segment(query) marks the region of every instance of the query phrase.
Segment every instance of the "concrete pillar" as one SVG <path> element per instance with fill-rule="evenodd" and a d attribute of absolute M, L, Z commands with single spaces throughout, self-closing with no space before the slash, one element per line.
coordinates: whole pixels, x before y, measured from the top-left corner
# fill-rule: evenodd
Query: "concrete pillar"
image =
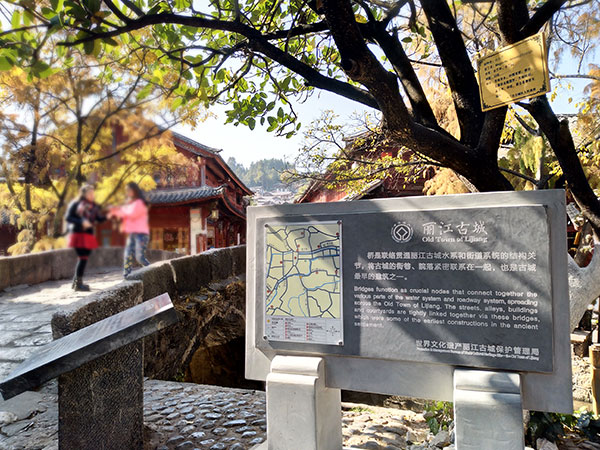
<path fill-rule="evenodd" d="M 325 363 L 322 358 L 312 357 L 276 356 L 271 363 L 271 370 L 266 380 L 267 414 L 267 442 L 260 448 L 271 450 L 340 450 L 342 446 L 341 413 L 341 390 L 325 387 Z"/>
<path fill-rule="evenodd" d="M 454 374 L 454 406 L 455 420 L 456 450 L 515 450 L 524 448 L 524 433 L 520 384 L 520 377 L 518 373 L 498 372 L 462 369 L 455 369 Z"/>

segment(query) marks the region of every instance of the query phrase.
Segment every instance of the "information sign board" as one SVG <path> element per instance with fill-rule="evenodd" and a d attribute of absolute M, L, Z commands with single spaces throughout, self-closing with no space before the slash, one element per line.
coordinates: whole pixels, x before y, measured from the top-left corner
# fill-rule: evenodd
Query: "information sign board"
<path fill-rule="evenodd" d="M 445 375 L 456 367 L 514 371 L 525 374 L 524 386 L 531 386 L 529 381 L 542 376 L 540 384 L 561 392 L 552 410 L 567 410 L 565 399 L 570 399 L 570 375 L 564 191 L 548 191 L 409 198 L 249 208 L 247 377 L 263 380 L 268 372 L 268 361 L 276 355 L 317 355 L 327 358 L 328 376 L 334 387 L 435 398 L 451 397 L 452 385 Z M 404 374 L 413 372 L 429 386 L 405 386 L 389 373 L 390 368 Z M 381 373 L 360 375 L 361 371 L 371 372 L 377 366 L 392 378 L 383 381 Z"/>
<path fill-rule="evenodd" d="M 485 111 L 509 104 L 518 100 L 542 95 L 550 91 L 549 75 L 546 44 L 544 34 L 540 33 L 511 45 L 502 48 L 483 57 L 478 60 L 478 77 L 482 110 Z"/>

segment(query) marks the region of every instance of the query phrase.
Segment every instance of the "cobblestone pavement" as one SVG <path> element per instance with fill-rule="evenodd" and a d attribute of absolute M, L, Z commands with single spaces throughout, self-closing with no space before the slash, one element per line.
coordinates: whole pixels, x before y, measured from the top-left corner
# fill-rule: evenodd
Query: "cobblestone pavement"
<path fill-rule="evenodd" d="M 36 348 L 47 343 L 52 340 L 50 322 L 53 313 L 80 300 L 91 292 L 74 292 L 71 288 L 71 280 L 57 280 L 30 286 L 26 285 L 13 287 L 0 292 L 0 379 L 4 378 L 21 362 L 28 358 Z M 90 273 L 86 278 L 86 283 L 90 284 L 93 293 L 119 283 L 122 279 L 121 270 L 117 268 L 106 268 Z"/>
<path fill-rule="evenodd" d="M 185 383 L 165 382 L 149 380 L 145 383 L 144 403 L 145 413 L 145 445 L 146 449 L 169 450 L 192 450 L 198 448 L 216 450 L 235 450 L 248 449 L 264 441 L 266 428 L 264 392 L 232 389 Z"/>
<path fill-rule="evenodd" d="M 146 380 L 144 396 L 144 432 L 145 450 L 239 450 L 250 449 L 266 439 L 265 392 L 184 383 Z M 452 448 L 448 434 L 434 438 L 428 432 L 425 420 L 421 414 L 408 411 L 343 403 L 342 418 L 344 445 L 351 448 L 374 449 L 425 449 Z M 27 392 L 6 402 L 0 402 L 0 450 L 57 450 L 57 387 L 55 380 L 41 387 L 40 392 Z"/>

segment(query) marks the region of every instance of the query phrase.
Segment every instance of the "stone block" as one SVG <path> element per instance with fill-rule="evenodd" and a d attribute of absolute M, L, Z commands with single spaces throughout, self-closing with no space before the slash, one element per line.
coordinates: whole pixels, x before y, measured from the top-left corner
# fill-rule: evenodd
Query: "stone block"
<path fill-rule="evenodd" d="M 574 330 L 570 336 L 571 343 L 573 348 L 573 352 L 580 357 L 587 357 L 589 354 L 589 348 L 591 344 L 592 338 L 592 332 L 581 330 Z"/>
<path fill-rule="evenodd" d="M 223 280 L 232 276 L 234 271 L 234 263 L 233 252 L 231 248 L 221 248 L 217 249 L 213 249 L 203 253 L 209 257 L 211 272 L 211 279 L 214 281 Z"/>
<path fill-rule="evenodd" d="M 10 273 L 10 259 L 6 257 L 0 257 L 0 291 L 1 291 L 11 286 Z"/>
<path fill-rule="evenodd" d="M 60 450 L 96 450 L 100 448 L 106 450 L 119 450 L 123 449 L 142 450 L 143 444 L 143 342 L 137 341 L 96 359 L 70 372 L 59 377 L 59 429 L 58 433 Z"/>
<path fill-rule="evenodd" d="M 322 358 L 308 357 L 282 356 L 278 355 L 272 361 L 270 373 L 267 377 L 266 389 L 267 405 L 267 450 L 301 449 L 306 450 L 336 450 L 342 448 L 341 403 L 340 390 L 326 387 L 325 382 L 325 363 Z M 293 420 L 290 420 L 290 413 L 293 409 Z"/>
<path fill-rule="evenodd" d="M 175 286 L 178 293 L 194 292 L 200 290 L 203 286 L 207 286 L 212 278 L 212 266 L 208 252 L 196 255 L 183 257 L 170 260 L 170 264 L 173 268 L 175 276 Z"/>
<path fill-rule="evenodd" d="M 117 267 L 122 267 L 123 263 L 123 257 L 124 247 L 101 247 L 93 251 L 89 259 L 88 268 Z"/>
<path fill-rule="evenodd" d="M 232 254 L 232 260 L 233 264 L 232 275 L 241 275 L 246 273 L 246 247 L 247 246 L 243 245 L 238 246 L 230 247 Z"/>
<path fill-rule="evenodd" d="M 52 252 L 41 252 L 30 254 L 8 257 L 2 260 L 7 261 L 8 274 L 11 286 L 15 286 L 23 284 L 33 285 L 52 279 Z"/>
<path fill-rule="evenodd" d="M 143 286 L 141 282 L 137 281 L 126 281 L 100 292 L 85 297 L 82 301 L 71 308 L 58 312 L 53 315 L 51 323 L 53 338 L 57 339 L 138 304 L 142 302 L 143 290 Z"/>
<path fill-rule="evenodd" d="M 52 269 L 51 280 L 57 280 L 71 278 L 73 277 L 77 258 L 75 251 L 70 248 L 62 249 L 52 251 Z"/>
<path fill-rule="evenodd" d="M 163 250 L 153 249 L 149 249 L 146 254 L 149 261 L 154 262 L 168 260 L 176 258 L 182 255 L 176 253 Z"/>
<path fill-rule="evenodd" d="M 159 261 L 149 266 L 136 270 L 129 275 L 126 279 L 132 281 L 137 280 L 143 282 L 143 301 L 148 300 L 166 292 L 171 298 L 175 298 L 177 293 L 175 286 L 175 280 L 172 266 L 167 262 Z"/>

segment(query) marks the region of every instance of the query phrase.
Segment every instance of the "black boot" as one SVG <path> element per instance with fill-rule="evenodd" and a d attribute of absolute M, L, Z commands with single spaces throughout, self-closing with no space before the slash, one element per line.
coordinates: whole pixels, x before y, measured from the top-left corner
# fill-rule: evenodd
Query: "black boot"
<path fill-rule="evenodd" d="M 84 292 L 90 291 L 90 286 L 83 283 L 83 279 L 79 277 L 77 277 L 73 280 L 73 284 L 72 286 L 73 290 L 78 291 L 86 291 Z"/>

